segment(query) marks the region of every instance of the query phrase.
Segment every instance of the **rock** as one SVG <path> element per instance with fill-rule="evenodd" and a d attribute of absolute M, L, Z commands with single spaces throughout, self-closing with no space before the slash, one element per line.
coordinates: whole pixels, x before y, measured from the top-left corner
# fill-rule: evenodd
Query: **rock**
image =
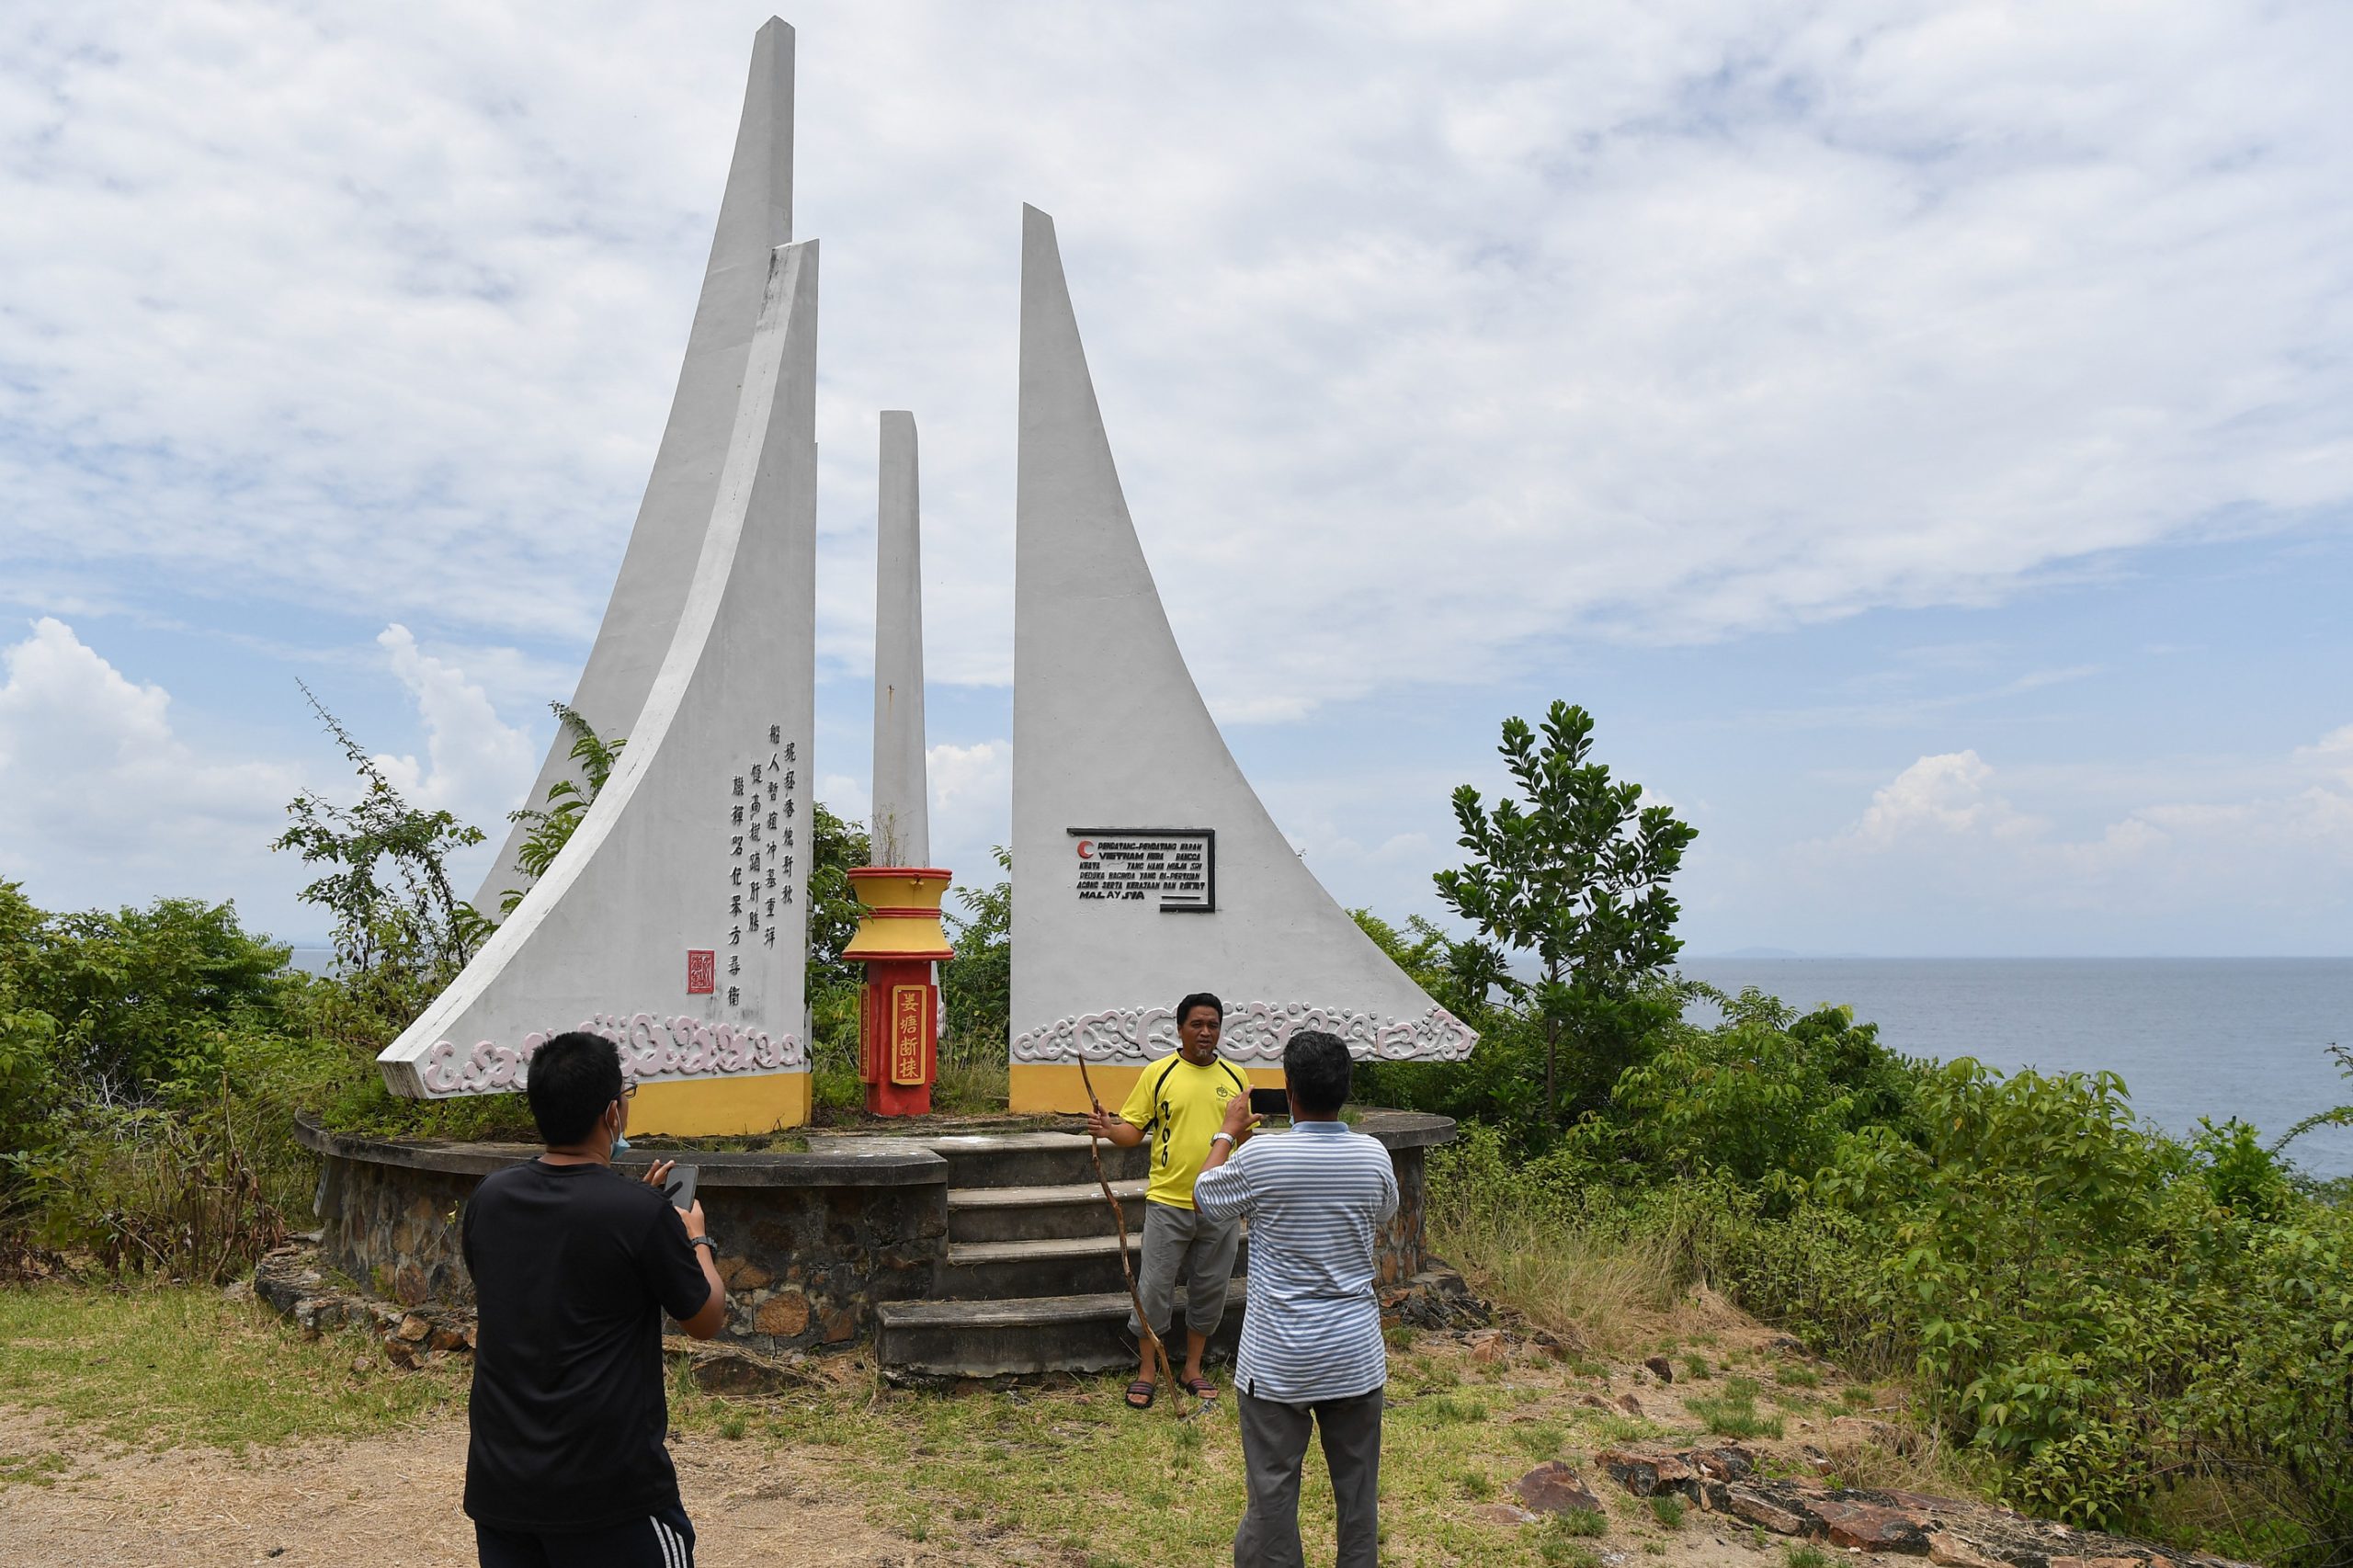
<path fill-rule="evenodd" d="M 1508 1346 L 1501 1331 L 1490 1329 L 1472 1335 L 1469 1342 L 1474 1360 L 1483 1365 L 1493 1365 L 1504 1360 L 1508 1354 Z"/>
<path fill-rule="evenodd" d="M 1586 1392 L 1580 1395 L 1577 1402 L 1581 1406 L 1605 1412 L 1614 1411 L 1617 1407 L 1598 1395 L 1590 1392 Z"/>
<path fill-rule="evenodd" d="M 1805 1530 L 1808 1521 L 1804 1516 L 1754 1489 L 1745 1485 L 1729 1485 L 1718 1495 L 1711 1493 L 1711 1501 L 1720 1511 L 1776 1534 L 1790 1536 L 1799 1535 Z"/>
<path fill-rule="evenodd" d="M 1606 1471 L 1632 1494 L 1645 1498 L 1663 1491 L 1688 1491 L 1694 1478 L 1692 1471 L 1680 1456 L 1604 1449 L 1594 1455 L 1595 1463 Z"/>
<path fill-rule="evenodd" d="M 1948 1531 L 1938 1530 L 1929 1534 L 1927 1550 L 1931 1562 L 1944 1568 L 2006 1568 L 1999 1560 L 1985 1555 L 1965 1540 Z"/>
<path fill-rule="evenodd" d="M 1473 1507 L 1472 1517 L 1488 1522 L 1504 1525 L 1524 1525 L 1534 1521 L 1536 1516 L 1527 1510 L 1511 1504 L 1495 1503 Z"/>
<path fill-rule="evenodd" d="M 1630 1392 L 1619 1396 L 1615 1403 L 1618 1408 L 1628 1415 L 1639 1417 L 1643 1415 L 1643 1411 L 1639 1400 Z"/>
<path fill-rule="evenodd" d="M 697 1343 L 689 1352 L 690 1374 L 697 1385 L 707 1392 L 740 1395 L 766 1395 L 808 1384 L 806 1374 L 772 1358 L 759 1356 L 732 1346 Z"/>
<path fill-rule="evenodd" d="M 401 1368 L 411 1368 L 415 1366 L 416 1354 L 415 1347 L 393 1335 L 387 1335 L 383 1342 L 386 1359 L 390 1365 Z"/>
<path fill-rule="evenodd" d="M 256 1296 L 255 1283 L 248 1278 L 233 1281 L 223 1289 L 223 1297 L 232 1301 L 244 1301 L 254 1300 Z"/>
<path fill-rule="evenodd" d="M 823 1339 L 829 1344 L 844 1343 L 855 1337 L 857 1330 L 856 1319 L 848 1311 L 834 1307 L 821 1309 L 819 1315 Z"/>
<path fill-rule="evenodd" d="M 1809 1442 L 1801 1446 L 1799 1452 L 1802 1460 L 1817 1473 L 1826 1473 L 1832 1467 L 1832 1462 L 1824 1450 Z"/>
<path fill-rule="evenodd" d="M 1537 1347 L 1557 1360 L 1566 1360 L 1582 1347 L 1573 1338 L 1567 1339 L 1539 1329 L 1530 1337 L 1530 1342 Z"/>
<path fill-rule="evenodd" d="M 1813 1504 L 1813 1512 L 1833 1545 L 1870 1551 L 1892 1551 L 1915 1554 L 1926 1553 L 1932 1530 L 1930 1522 L 1902 1509 L 1870 1503 L 1826 1497 Z"/>
<path fill-rule="evenodd" d="M 431 1323 L 420 1314 L 411 1312 L 404 1316 L 394 1332 L 397 1338 L 412 1345 L 422 1343 L 427 1339 L 432 1330 Z"/>
<path fill-rule="evenodd" d="M 1738 1444 L 1724 1444 L 1713 1449 L 1693 1450 L 1687 1457 L 1688 1462 L 1706 1477 L 1724 1481 L 1745 1481 L 1755 1473 L 1755 1457 Z"/>
<path fill-rule="evenodd" d="M 1777 1335 L 1767 1342 L 1766 1348 L 1774 1352 L 1805 1358 L 1810 1354 L 1803 1342 L 1790 1335 Z"/>
<path fill-rule="evenodd" d="M 1512 1483 L 1512 1489 L 1529 1508 L 1540 1513 L 1602 1510 L 1600 1503 L 1573 1469 L 1558 1461 L 1550 1461 L 1525 1473 Z"/>
<path fill-rule="evenodd" d="M 1654 1375 L 1662 1384 L 1671 1384 L 1675 1380 L 1671 1362 L 1664 1356 L 1654 1356 L 1643 1361 L 1643 1366 Z"/>
<path fill-rule="evenodd" d="M 369 1357 L 362 1356 L 352 1358 L 349 1369 L 356 1375 L 363 1375 L 375 1369 L 375 1362 Z"/>
<path fill-rule="evenodd" d="M 809 1324 L 811 1310 L 806 1297 L 797 1290 L 784 1290 L 760 1303 L 755 1314 L 755 1326 L 758 1332 L 779 1337 L 794 1337 L 804 1332 Z"/>
<path fill-rule="evenodd" d="M 427 1343 L 433 1352 L 449 1353 L 463 1348 L 471 1348 L 470 1336 L 464 1330 L 443 1324 L 438 1324 L 433 1326 Z"/>

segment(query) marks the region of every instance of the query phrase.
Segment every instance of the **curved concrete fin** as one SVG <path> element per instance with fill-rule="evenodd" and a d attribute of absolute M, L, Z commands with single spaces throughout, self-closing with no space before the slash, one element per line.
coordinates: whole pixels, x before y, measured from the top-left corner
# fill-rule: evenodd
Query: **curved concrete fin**
<path fill-rule="evenodd" d="M 1124 501 L 1081 342 L 1050 217 L 1024 208 L 1017 470 L 1013 833 L 1019 892 L 1013 907 L 1012 1049 L 1017 1103 L 1065 1103 L 1062 1090 L 1023 1090 L 1023 1070 L 1090 1061 L 1136 1063 L 1175 1050 L 1173 1004 L 1188 991 L 1210 990 L 1226 1001 L 1225 1054 L 1254 1065 L 1279 1065 L 1283 1043 L 1300 1028 L 1332 1028 L 1361 1057 L 1450 1060 L 1467 1052 L 1475 1038 L 1390 961 L 1322 887 L 1279 832 L 1235 763 L 1184 665 Z"/>
<path fill-rule="evenodd" d="M 449 989 L 378 1060 L 394 1092 L 432 1097 L 517 1087 L 540 1040 L 564 1028 L 596 1028 L 621 1041 L 626 1067 L 641 1080 L 702 1080 L 807 1068 L 802 1040 L 807 859 L 813 708 L 816 244 L 811 242 L 775 250 L 746 359 L 740 404 L 675 630 L 616 770 L 553 864 Z"/>
<path fill-rule="evenodd" d="M 773 17 L 756 34 L 743 112 L 705 275 L 669 415 L 616 584 L 571 705 L 607 741 L 631 734 L 684 604 L 733 429 L 736 403 L 773 249 L 791 240 L 794 29 Z M 529 824 L 513 824 L 474 903 L 494 919 L 503 893 L 529 882 L 515 862 Z M 574 737 L 560 731 L 523 804 L 543 809 L 553 782 L 579 776 L 569 756 Z"/>
<path fill-rule="evenodd" d="M 888 410 L 881 414 L 872 808 L 870 824 L 874 866 L 929 867 L 920 558 L 920 516 L 916 426 L 912 413 Z"/>

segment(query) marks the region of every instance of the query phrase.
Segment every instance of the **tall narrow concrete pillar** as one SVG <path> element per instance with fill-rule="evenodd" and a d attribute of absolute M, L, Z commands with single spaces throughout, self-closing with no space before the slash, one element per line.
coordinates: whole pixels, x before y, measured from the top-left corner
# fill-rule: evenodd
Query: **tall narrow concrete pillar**
<path fill-rule="evenodd" d="M 924 682 L 917 435 L 912 413 L 887 410 L 881 415 L 871 821 L 870 824 L 874 865 L 889 867 L 925 867 L 929 865 Z"/>

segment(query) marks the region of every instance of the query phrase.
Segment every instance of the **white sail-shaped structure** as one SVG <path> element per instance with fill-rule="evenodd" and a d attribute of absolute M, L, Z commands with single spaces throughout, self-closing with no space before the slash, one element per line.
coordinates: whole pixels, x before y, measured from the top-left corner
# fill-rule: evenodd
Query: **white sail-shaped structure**
<path fill-rule="evenodd" d="M 1142 1063 L 1176 1050 L 1174 1004 L 1190 991 L 1215 992 L 1226 1004 L 1223 1053 L 1273 1083 L 1289 1036 L 1305 1028 L 1331 1029 L 1361 1059 L 1458 1060 L 1476 1036 L 1424 993 L 1369 939 L 1293 852 L 1235 763 L 1184 664 L 1127 509 L 1086 359 L 1050 216 L 1025 207 L 1021 299 L 1017 524 L 1013 815 L 1012 1104 L 1015 1109 L 1085 1108 L 1076 1063 L 1088 1062 L 1098 1091 L 1113 1104 Z"/>
<path fill-rule="evenodd" d="M 607 741 L 632 735 L 683 609 L 734 429 L 738 396 L 774 249 L 791 240 L 795 32 L 773 17 L 756 34 L 742 114 L 718 220 L 671 409 L 612 595 L 570 704 Z M 494 919 L 505 893 L 529 884 L 515 862 L 529 824 L 513 825 L 473 903 Z M 572 735 L 559 732 L 523 804 L 544 808 L 553 783 L 580 777 L 570 756 Z"/>
<path fill-rule="evenodd" d="M 519 1087 L 538 1043 L 567 1028 L 594 1028 L 616 1040 L 640 1088 L 632 1122 L 641 1129 L 688 1134 L 760 1131 L 806 1120 L 808 1090 L 803 1017 L 814 653 L 816 244 L 809 241 L 772 251 L 725 452 L 676 626 L 616 768 L 561 853 L 450 987 L 379 1057 L 388 1085 L 406 1096 L 440 1096 Z"/>

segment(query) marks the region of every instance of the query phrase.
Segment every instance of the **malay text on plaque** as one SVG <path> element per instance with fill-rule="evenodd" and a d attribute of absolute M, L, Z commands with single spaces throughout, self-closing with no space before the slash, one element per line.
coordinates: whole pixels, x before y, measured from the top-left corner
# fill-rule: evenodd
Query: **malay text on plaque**
<path fill-rule="evenodd" d="M 1203 828 L 1072 828 L 1067 831 L 1074 844 L 1076 892 L 1082 903 L 1155 905 L 1161 912 L 1206 913 L 1215 910 L 1214 830 Z"/>

